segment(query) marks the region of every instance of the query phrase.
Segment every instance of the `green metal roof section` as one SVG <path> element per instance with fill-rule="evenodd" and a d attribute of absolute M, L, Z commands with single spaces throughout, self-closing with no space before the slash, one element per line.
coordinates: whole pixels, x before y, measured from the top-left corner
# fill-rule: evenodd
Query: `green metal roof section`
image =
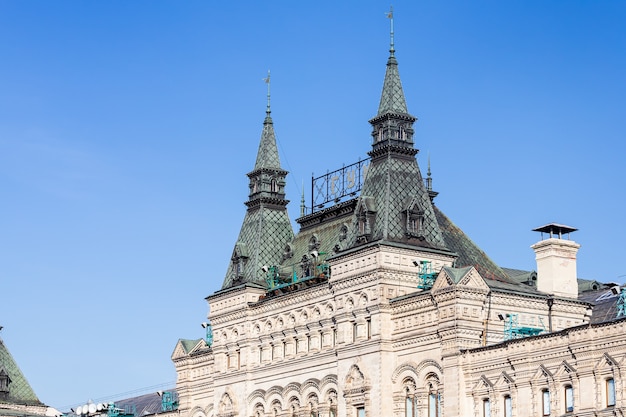
<path fill-rule="evenodd" d="M 272 120 L 270 116 L 269 95 L 269 74 L 268 76 L 268 105 L 254 170 L 246 175 L 249 177 L 249 199 L 245 203 L 248 208 L 237 240 L 234 247 L 231 259 L 222 287 L 224 289 L 247 283 L 265 284 L 265 275 L 260 269 L 265 265 L 277 265 L 282 259 L 283 248 L 295 236 L 286 208 L 289 201 L 285 199 L 285 188 L 287 171 L 281 168 Z"/>
<path fill-rule="evenodd" d="M 378 116 L 389 113 L 404 114 L 408 114 L 406 102 L 398 69 L 398 64 L 395 55 L 394 39 L 393 18 L 393 9 L 391 8 L 387 15 L 390 20 L 390 55 L 387 62 L 387 66 L 382 93 L 379 105 Z"/>
<path fill-rule="evenodd" d="M 456 285 L 457 284 L 468 274 L 472 267 L 471 266 L 467 266 L 467 267 L 460 268 L 456 268 L 446 267 L 443 268 L 447 274 L 453 281 Z"/>
<path fill-rule="evenodd" d="M 9 377 L 11 381 L 9 385 L 9 390 L 8 395 L 0 395 L 0 403 L 6 403 L 32 405 L 43 405 L 34 392 L 2 340 L 0 338 L 0 370 L 4 370 Z"/>
<path fill-rule="evenodd" d="M 199 342 L 204 339 L 192 339 L 194 340 L 186 339 L 180 339 L 180 342 L 187 355 Z"/>
<path fill-rule="evenodd" d="M 393 54 L 388 57 L 386 72 L 380 101 L 378 111 L 378 116 L 379 116 L 389 113 L 404 114 L 408 114 L 406 102 L 398 69 L 398 62 Z"/>
<path fill-rule="evenodd" d="M 460 268 L 470 266 L 474 266 L 483 278 L 489 287 L 500 289 L 532 294 L 543 294 L 532 287 L 521 284 L 512 279 L 498 266 L 490 259 L 486 253 L 482 250 L 458 227 L 444 214 L 435 206 L 433 206 L 440 227 L 445 241 L 448 248 L 459 255 L 455 263 L 455 268 Z"/>
<path fill-rule="evenodd" d="M 256 170 L 265 169 L 263 168 L 270 169 L 280 170 L 281 167 L 272 119 L 268 112 L 263 124 L 263 129 L 257 155 L 257 157 L 254 169 Z"/>

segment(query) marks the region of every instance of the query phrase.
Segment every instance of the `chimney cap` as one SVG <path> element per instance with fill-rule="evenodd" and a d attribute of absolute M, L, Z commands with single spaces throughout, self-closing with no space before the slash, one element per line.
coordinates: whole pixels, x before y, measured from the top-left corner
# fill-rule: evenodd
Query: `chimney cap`
<path fill-rule="evenodd" d="M 566 225 L 555 223 L 550 223 L 543 226 L 533 229 L 533 231 L 544 233 L 548 233 L 550 236 L 557 235 L 560 239 L 563 234 L 568 234 L 572 232 L 579 230 L 577 229 Z"/>

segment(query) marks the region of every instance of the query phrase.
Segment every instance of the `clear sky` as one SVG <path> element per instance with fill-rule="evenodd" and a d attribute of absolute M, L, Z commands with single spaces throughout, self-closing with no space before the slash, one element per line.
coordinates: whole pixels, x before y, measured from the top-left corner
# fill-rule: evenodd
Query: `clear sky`
<path fill-rule="evenodd" d="M 303 183 L 309 205 L 310 178 L 364 158 L 371 144 L 369 119 L 376 114 L 389 50 L 389 1 L 374 1 L 40 1 L 0 0 L 0 316 L 1 336 L 42 402 L 60 408 L 174 384 L 176 376 L 170 356 L 179 338 L 201 338 L 208 308 L 203 298 L 220 288 L 245 211 L 248 190 L 246 173 L 253 168 L 265 114 L 267 69 L 272 71 L 272 113 L 283 167 L 289 171 L 287 190 L 291 220 L 297 219 Z M 418 118 L 415 138 L 423 173 L 430 154 L 437 205 L 502 267 L 535 269 L 534 252 L 528 247 L 540 238 L 532 229 L 553 221 L 579 228 L 571 237 L 582 245 L 578 259 L 579 277 L 624 282 L 625 193 L 626 1 L 481 0 L 477 1 L 403 0 L 394 2 L 396 53 L 409 111 Z"/>

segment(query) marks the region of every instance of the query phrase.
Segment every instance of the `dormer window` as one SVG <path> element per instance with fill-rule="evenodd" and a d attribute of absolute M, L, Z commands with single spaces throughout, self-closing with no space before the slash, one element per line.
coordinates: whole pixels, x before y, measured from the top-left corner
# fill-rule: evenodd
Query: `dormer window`
<path fill-rule="evenodd" d="M 313 235 L 309 240 L 308 247 L 309 251 L 311 251 L 319 249 L 320 245 L 317 235 Z"/>
<path fill-rule="evenodd" d="M 304 255 L 301 260 L 301 263 L 302 277 L 308 277 L 312 276 L 312 266 L 311 259 L 306 255 Z"/>
<path fill-rule="evenodd" d="M 247 254 L 246 245 L 241 243 L 237 243 L 233 252 L 231 259 L 232 270 L 234 275 L 233 280 L 237 281 L 238 280 L 244 278 L 244 271 L 246 262 L 248 258 Z"/>
<path fill-rule="evenodd" d="M 293 257 L 293 250 L 291 245 L 289 244 L 287 244 L 284 249 L 283 254 L 283 260 L 286 260 L 292 257 Z"/>
<path fill-rule="evenodd" d="M 403 215 L 405 222 L 405 233 L 407 237 L 412 238 L 423 238 L 424 232 L 424 212 L 419 206 L 416 201 L 412 201 L 404 212 Z"/>
<path fill-rule="evenodd" d="M 8 374 L 5 370 L 4 368 L 0 368 L 0 394 L 8 394 L 9 390 L 9 386 L 12 381 L 11 380 Z"/>

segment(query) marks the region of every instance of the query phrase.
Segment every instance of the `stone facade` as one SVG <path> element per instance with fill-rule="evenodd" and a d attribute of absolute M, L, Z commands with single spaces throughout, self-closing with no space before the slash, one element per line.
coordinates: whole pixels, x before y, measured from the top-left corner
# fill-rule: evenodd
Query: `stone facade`
<path fill-rule="evenodd" d="M 286 202 L 282 187 L 260 197 L 253 191 L 222 289 L 207 297 L 212 337 L 205 340 L 179 340 L 172 356 L 178 374 L 179 414 L 185 417 L 342 417 L 491 416 L 622 415 L 626 408 L 621 370 L 626 365 L 625 320 L 593 322 L 593 304 L 578 298 L 575 281 L 575 255 L 565 274 L 554 268 L 539 268 L 539 288 L 517 282 L 496 265 L 435 206 L 430 173 L 425 182 L 416 163 L 412 124 L 418 119 L 408 114 L 392 42 L 378 115 L 371 120 L 373 141 L 369 164 L 360 195 L 298 218 L 301 229 L 295 236 L 285 221 L 264 222 L 262 230 L 251 218 L 284 220 Z M 269 104 L 256 169 L 277 176 L 282 182 L 285 176 L 275 151 Z M 537 247 L 561 245 L 552 238 Z M 271 161 L 271 172 L 258 161 Z M 569 241 L 565 246 L 578 248 L 578 244 Z"/>

